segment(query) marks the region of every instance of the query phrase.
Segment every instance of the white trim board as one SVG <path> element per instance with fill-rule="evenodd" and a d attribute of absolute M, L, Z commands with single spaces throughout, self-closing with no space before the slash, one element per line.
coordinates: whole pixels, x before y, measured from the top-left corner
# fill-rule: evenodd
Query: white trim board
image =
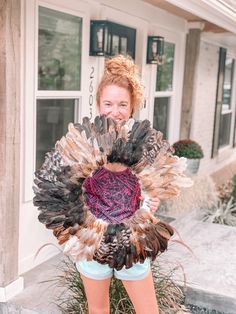
<path fill-rule="evenodd" d="M 172 14 L 164 10 L 154 6 L 144 1 L 130 0 L 129 1 L 123 0 L 118 1 L 114 0 L 96 0 L 96 2 L 109 8 L 122 12 L 124 12 L 134 17 L 140 18 L 149 23 L 154 23 L 159 25 L 169 30 L 183 32 L 185 32 L 186 28 L 186 21 L 182 18 Z"/>
<path fill-rule="evenodd" d="M 214 0 L 200 0 L 202 1 L 196 0 L 168 0 L 166 1 L 184 10 L 200 17 L 203 19 L 215 24 L 233 33 L 236 33 L 236 14 L 233 13 L 222 4 L 218 1 Z"/>
<path fill-rule="evenodd" d="M 21 275 L 30 270 L 34 268 L 53 257 L 61 253 L 62 253 L 63 249 L 64 248 L 57 246 L 53 244 L 42 248 L 41 253 L 38 249 L 38 253 L 36 250 L 34 254 L 32 254 L 24 258 L 19 261 L 19 274 Z"/>
<path fill-rule="evenodd" d="M 13 297 L 19 293 L 24 289 L 24 281 L 23 277 L 19 277 L 18 279 L 12 282 L 8 285 L 5 287 L 0 287 L 0 302 L 6 302 Z"/>
<path fill-rule="evenodd" d="M 215 46 L 227 48 L 232 54 L 236 55 L 236 34 L 228 33 L 218 33 L 220 34 L 207 33 L 203 32 L 201 35 L 201 40 L 204 42 L 211 44 Z"/>

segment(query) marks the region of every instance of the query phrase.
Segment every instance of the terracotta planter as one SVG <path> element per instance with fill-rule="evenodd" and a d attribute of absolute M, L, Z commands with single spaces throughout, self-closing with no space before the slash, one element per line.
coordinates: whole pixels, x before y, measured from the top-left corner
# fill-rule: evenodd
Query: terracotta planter
<path fill-rule="evenodd" d="M 187 159 L 187 167 L 185 171 L 185 174 L 188 176 L 192 176 L 197 174 L 199 167 L 200 163 L 200 159 Z"/>

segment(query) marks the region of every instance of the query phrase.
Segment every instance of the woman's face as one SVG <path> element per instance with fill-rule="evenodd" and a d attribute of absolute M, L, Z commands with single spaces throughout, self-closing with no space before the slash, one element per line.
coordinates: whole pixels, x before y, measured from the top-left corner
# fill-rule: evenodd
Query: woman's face
<path fill-rule="evenodd" d="M 119 123 L 123 121 L 127 121 L 130 117 L 132 112 L 131 103 L 131 97 L 130 92 L 126 89 L 122 87 L 120 87 L 116 85 L 109 85 L 103 88 L 100 99 L 99 110 L 100 114 L 113 119 L 114 120 Z"/>

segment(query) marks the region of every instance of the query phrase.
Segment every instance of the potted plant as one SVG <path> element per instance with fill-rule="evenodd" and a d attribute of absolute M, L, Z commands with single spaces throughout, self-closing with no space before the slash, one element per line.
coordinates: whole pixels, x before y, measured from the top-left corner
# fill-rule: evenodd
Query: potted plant
<path fill-rule="evenodd" d="M 183 157 L 187 158 L 187 165 L 186 172 L 185 170 L 186 175 L 193 175 L 197 173 L 199 168 L 200 163 L 200 159 L 204 157 L 203 151 L 200 145 L 196 142 L 190 139 L 185 139 L 187 140 L 180 140 L 174 143 L 173 145 L 174 151 L 175 149 L 174 155 L 175 155 L 179 157 Z"/>

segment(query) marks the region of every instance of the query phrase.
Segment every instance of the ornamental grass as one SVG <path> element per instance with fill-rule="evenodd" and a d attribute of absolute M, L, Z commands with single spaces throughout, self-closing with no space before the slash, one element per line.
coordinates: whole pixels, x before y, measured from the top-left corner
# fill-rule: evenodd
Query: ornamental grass
<path fill-rule="evenodd" d="M 219 186 L 218 185 L 217 191 L 218 189 L 218 195 L 222 202 L 226 202 L 229 201 L 230 198 L 233 198 L 233 201 L 236 202 L 236 173 L 232 178 L 228 180 Z"/>
<path fill-rule="evenodd" d="M 210 209 L 206 210 L 203 217 L 203 221 L 214 223 L 222 224 L 232 226 L 236 226 L 236 204 L 232 196 L 231 198 L 223 202 L 224 201 L 219 200 L 215 207 L 213 207 Z"/>
<path fill-rule="evenodd" d="M 66 289 L 58 298 L 56 303 L 63 314 L 88 314 L 88 309 L 85 291 L 79 274 L 72 262 L 69 259 L 64 261 L 60 269 L 62 273 L 57 279 L 57 285 Z M 160 310 L 160 314 L 164 314 L 189 313 L 183 304 L 184 304 L 184 294 L 177 284 L 173 280 L 173 274 L 175 271 L 175 267 L 167 273 L 162 273 L 159 265 L 156 261 L 152 266 L 153 275 L 155 288 Z M 112 278 L 110 289 L 110 314 L 135 314 L 133 306 L 123 286 L 121 281 L 115 278 Z M 145 299 L 145 290 L 143 296 Z"/>
<path fill-rule="evenodd" d="M 222 224 L 232 226 L 236 226 L 236 175 L 234 175 L 231 179 L 221 185 L 217 188 L 218 192 L 218 201 L 212 207 L 205 210 L 202 220 L 208 222 Z"/>

